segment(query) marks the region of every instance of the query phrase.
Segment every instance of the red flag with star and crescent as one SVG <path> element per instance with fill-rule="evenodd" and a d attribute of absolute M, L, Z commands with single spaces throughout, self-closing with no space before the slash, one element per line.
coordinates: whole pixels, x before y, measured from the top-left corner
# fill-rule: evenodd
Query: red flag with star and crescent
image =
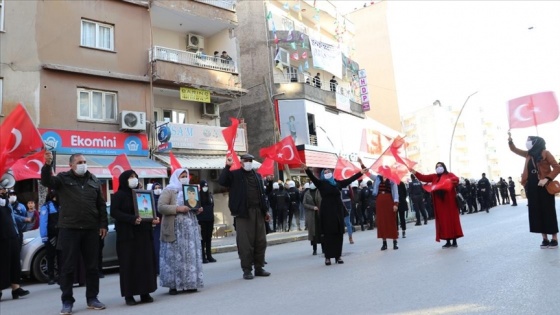
<path fill-rule="evenodd" d="M 16 181 L 19 181 L 27 179 L 39 179 L 41 176 L 41 170 L 45 162 L 45 150 L 42 150 L 35 153 L 27 156 L 18 160 L 13 164 L 11 168 L 13 172 L 14 177 Z"/>
<path fill-rule="evenodd" d="M 390 147 L 390 150 L 392 154 L 396 161 L 397 162 L 404 165 L 408 169 L 412 169 L 417 163 L 405 157 L 401 156 L 401 149 L 406 145 L 406 141 L 402 137 L 398 136 L 393 141 Z"/>
<path fill-rule="evenodd" d="M 334 175 L 333 175 L 336 180 L 343 180 L 349 178 L 361 170 L 360 168 L 356 166 L 351 162 L 347 160 L 342 157 L 339 157 L 336 164 L 334 172 Z"/>
<path fill-rule="evenodd" d="M 261 176 L 265 177 L 269 175 L 273 175 L 274 173 L 274 160 L 273 160 L 269 158 L 265 158 L 261 165 L 257 171 Z"/>
<path fill-rule="evenodd" d="M 277 143 L 271 146 L 260 150 L 260 156 L 264 158 L 269 158 L 281 164 L 301 164 L 302 162 L 300 158 L 292 136 L 288 136 L 283 139 Z"/>
<path fill-rule="evenodd" d="M 554 121 L 559 117 L 559 110 L 556 98 L 553 92 L 548 91 L 524 96 L 508 101 L 509 127 L 510 129 L 531 127 Z"/>
<path fill-rule="evenodd" d="M 223 136 L 227 144 L 227 149 L 226 158 L 232 157 L 233 163 L 229 170 L 235 170 L 241 168 L 241 164 L 238 156 L 234 149 L 236 136 L 237 136 L 237 131 L 239 124 L 239 120 L 233 117 L 230 117 L 231 122 L 230 126 L 222 130 Z"/>
<path fill-rule="evenodd" d="M 113 184 L 113 192 L 114 192 L 118 191 L 119 185 L 119 176 L 126 170 L 131 170 L 132 168 L 125 153 L 121 153 L 123 154 L 118 155 L 112 163 L 108 165 L 108 168 L 112 176 Z"/>
<path fill-rule="evenodd" d="M 399 151 L 405 143 L 404 139 L 400 137 L 395 138 L 392 143 L 374 163 L 370 168 L 382 176 L 391 180 L 396 183 L 400 183 L 402 178 L 408 174 L 408 169 L 413 167 L 417 163 L 399 155 Z"/>
<path fill-rule="evenodd" d="M 28 154 L 44 148 L 43 141 L 39 133 L 25 108 L 22 104 L 18 104 L 16 108 L 6 117 L 0 128 L 0 136 L 2 141 L 0 141 L 0 177 L 21 158 Z"/>

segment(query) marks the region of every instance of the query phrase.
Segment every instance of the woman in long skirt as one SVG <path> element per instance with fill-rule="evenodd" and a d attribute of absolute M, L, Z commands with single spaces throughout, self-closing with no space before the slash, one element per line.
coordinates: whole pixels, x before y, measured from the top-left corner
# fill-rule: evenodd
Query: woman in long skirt
<path fill-rule="evenodd" d="M 383 243 L 381 250 L 387 250 L 387 238 L 392 239 L 393 241 L 393 249 L 396 250 L 398 249 L 397 241 L 398 237 L 398 233 L 396 217 L 399 201 L 398 187 L 394 182 L 381 176 L 376 176 L 372 194 L 376 197 L 376 212 L 377 234 L 377 238 L 383 239 Z"/>
<path fill-rule="evenodd" d="M 199 226 L 196 215 L 202 212 L 202 208 L 194 209 L 184 204 L 184 199 L 182 185 L 189 185 L 189 174 L 187 169 L 177 169 L 172 174 L 169 185 L 165 187 L 159 199 L 158 211 L 162 214 L 160 261 L 160 282 L 163 287 L 169 287 L 169 295 L 176 295 L 179 290 L 191 292 L 203 287 L 202 253 Z"/>

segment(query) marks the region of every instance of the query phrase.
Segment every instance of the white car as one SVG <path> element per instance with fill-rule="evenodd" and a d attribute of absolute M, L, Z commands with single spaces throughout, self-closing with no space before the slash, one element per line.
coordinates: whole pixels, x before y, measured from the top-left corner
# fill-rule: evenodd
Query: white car
<path fill-rule="evenodd" d="M 48 282 L 47 263 L 46 249 L 41 239 L 39 229 L 28 231 L 29 232 L 24 232 L 23 240 L 23 244 L 20 257 L 21 261 L 22 275 L 28 277 L 32 277 L 41 282 Z M 113 219 L 108 215 L 109 223 L 109 227 L 107 236 L 105 239 L 103 251 L 103 267 L 105 268 L 118 266 L 118 259 L 116 249 L 116 233 L 114 227 Z M 58 271 L 55 260 L 55 273 L 58 274 Z M 107 210 L 109 213 L 109 206 L 107 206 Z"/>

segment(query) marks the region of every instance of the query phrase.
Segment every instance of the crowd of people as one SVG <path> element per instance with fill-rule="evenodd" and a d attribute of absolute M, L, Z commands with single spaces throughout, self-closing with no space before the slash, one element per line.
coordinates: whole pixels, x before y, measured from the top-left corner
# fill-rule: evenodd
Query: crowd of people
<path fill-rule="evenodd" d="M 327 265 L 343 264 L 342 251 L 345 232 L 351 245 L 353 241 L 354 225 L 369 230 L 377 229 L 377 238 L 382 241 L 381 251 L 388 250 L 387 239 L 392 240 L 393 250 L 398 250 L 399 227 L 402 239 L 406 237 L 406 212 L 410 209 L 415 212 L 417 226 L 427 225 L 429 220 L 434 220 L 436 241 L 445 240 L 444 249 L 458 247 L 458 239 L 464 236 L 460 220 L 460 215 L 488 211 L 493 207 L 502 204 L 517 206 L 515 188 L 512 178 L 490 181 L 483 172 L 479 180 L 460 178 L 449 171 L 443 162 L 437 162 L 433 173 L 423 174 L 409 167 L 410 179 L 397 183 L 386 177 L 374 174 L 359 161 L 362 170 L 343 180 L 335 180 L 333 168 L 313 169 L 301 165 L 310 181 L 302 184 L 291 179 L 282 184 L 270 176 L 264 178 L 253 169 L 253 155 L 245 154 L 240 157 L 242 167 L 232 171 L 233 159 L 228 157 L 219 178 L 219 184 L 229 189 L 229 208 L 234 219 L 238 252 L 243 279 L 250 280 L 256 277 L 267 277 L 272 274 L 264 269 L 267 244 L 266 234 L 273 232 L 287 232 L 294 228 L 301 231 L 302 217 L 312 248 L 312 255 L 317 255 L 319 243 Z M 201 180 L 199 195 L 195 198 L 196 189 L 188 187 L 190 179 L 188 168 L 175 169 L 166 188 L 159 183 L 152 183 L 150 188 L 156 201 L 156 216 L 148 219 L 140 217 L 135 210 L 133 189 L 142 189 L 135 170 L 125 170 L 119 177 L 119 187 L 111 199 L 110 216 L 114 219 L 117 238 L 116 245 L 120 268 L 120 290 L 127 306 L 153 302 L 152 293 L 160 286 L 169 288 L 169 295 L 176 295 L 180 292 L 195 292 L 204 286 L 203 264 L 215 262 L 211 248 L 214 213 L 214 202 L 206 180 Z M 6 254 L 1 257 L 0 279 L 1 289 L 12 287 L 12 297 L 16 299 L 30 293 L 21 287 L 21 268 L 19 258 L 24 230 L 38 229 L 47 250 L 49 283 L 55 282 L 54 265 L 56 260 L 59 267 L 58 283 L 62 292 L 62 314 L 72 314 L 74 301 L 73 286 L 79 268 L 85 270 L 86 302 L 89 309 L 105 309 L 105 305 L 99 301 L 100 240 L 107 235 L 108 215 L 99 180 L 87 170 L 86 156 L 74 153 L 69 160 L 70 171 L 53 174 L 51 152 L 45 152 L 45 164 L 41 170 L 41 184 L 50 189 L 39 213 L 33 200 L 27 202 L 27 208 L 18 201 L 16 192 L 0 186 L 0 250 Z M 528 199 L 530 232 L 542 234 L 541 248 L 558 248 L 558 227 L 553 195 L 545 188 L 560 172 L 560 167 L 540 137 L 529 137 L 526 144 L 527 150 L 518 149 L 509 137 L 511 151 L 526 158 L 521 182 Z"/>

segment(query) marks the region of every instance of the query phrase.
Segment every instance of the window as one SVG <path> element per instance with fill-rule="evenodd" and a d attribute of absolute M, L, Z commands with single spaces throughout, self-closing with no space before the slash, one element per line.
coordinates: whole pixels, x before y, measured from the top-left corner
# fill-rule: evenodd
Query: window
<path fill-rule="evenodd" d="M 109 121 L 113 122 L 116 121 L 117 103 L 117 94 L 113 92 L 83 89 L 78 89 L 78 119 L 102 121 Z"/>
<path fill-rule="evenodd" d="M 168 110 L 163 110 L 163 119 L 165 122 L 182 124 L 186 124 L 187 120 L 187 115 L 186 111 Z"/>
<path fill-rule="evenodd" d="M 4 0 L 0 0 L 0 31 L 3 31 L 4 29 Z M 0 96 L 0 101 L 1 99 L 1 94 Z M 1 107 L 1 102 L 0 105 Z"/>
<path fill-rule="evenodd" d="M 102 49 L 109 50 L 114 50 L 114 26 L 86 20 L 82 20 L 81 25 L 81 45 L 83 46 Z"/>

